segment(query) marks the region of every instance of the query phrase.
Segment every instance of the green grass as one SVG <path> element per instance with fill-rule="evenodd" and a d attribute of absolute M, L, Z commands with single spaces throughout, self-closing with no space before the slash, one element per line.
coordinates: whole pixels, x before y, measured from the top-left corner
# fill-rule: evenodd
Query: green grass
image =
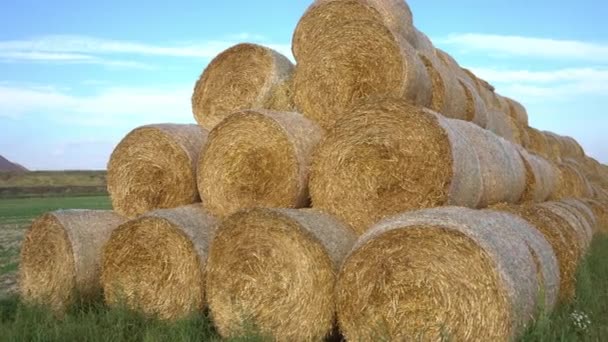
<path fill-rule="evenodd" d="M 577 277 L 576 299 L 570 304 L 557 307 L 548 317 L 542 317 L 532 326 L 526 332 L 521 340 L 526 342 L 563 341 L 608 341 L 608 236 L 597 236 L 594 241 L 589 254 L 579 267 Z M 573 316 L 582 313 L 591 321 L 587 327 L 577 325 Z"/>
<path fill-rule="evenodd" d="M 110 209 L 111 205 L 108 196 L 91 196 L 87 197 L 64 197 L 42 198 L 0 199 L 0 224 L 13 223 L 21 223 L 32 219 L 48 211 L 60 209 L 69 209 L 73 208 L 88 209 Z"/>

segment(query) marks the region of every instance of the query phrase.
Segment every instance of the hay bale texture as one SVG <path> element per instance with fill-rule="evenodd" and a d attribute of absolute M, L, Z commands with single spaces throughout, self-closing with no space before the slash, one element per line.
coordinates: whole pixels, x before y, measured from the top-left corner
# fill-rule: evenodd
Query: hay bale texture
<path fill-rule="evenodd" d="M 372 100 L 350 111 L 349 118 L 340 122 L 321 142 L 314 156 L 311 173 L 310 190 L 313 205 L 335 215 L 353 227 L 361 235 L 370 225 L 384 217 L 408 210 L 446 205 L 458 205 L 470 207 L 481 207 L 504 201 L 517 202 L 525 189 L 525 168 L 517 151 L 510 143 L 468 122 L 445 118 L 435 113 L 399 100 L 385 98 Z"/>
<path fill-rule="evenodd" d="M 579 257 L 578 245 L 576 244 L 575 237 L 568 227 L 563 227 L 567 223 L 554 215 L 551 211 L 537 205 L 531 204 L 520 205 L 506 204 L 502 203 L 491 207 L 491 210 L 507 212 L 518 216 L 524 219 L 542 234 L 551 247 L 555 255 L 558 264 L 559 274 L 559 300 L 562 302 L 567 302 L 571 300 L 575 293 L 576 280 L 575 275 Z"/>
<path fill-rule="evenodd" d="M 357 21 L 371 21 L 384 25 L 390 30 L 405 38 L 412 44 L 417 38 L 413 26 L 412 14 L 406 2 L 401 0 L 318 0 L 311 4 L 299 21 L 295 29 L 292 40 L 292 51 L 298 63 L 316 57 L 316 44 L 328 39 L 327 32 L 331 32 L 350 22 Z"/>
<path fill-rule="evenodd" d="M 214 218 L 204 210 L 199 203 L 176 208 L 157 210 L 125 223 L 115 230 L 104 249 L 102 281 L 106 303 L 112 306 L 124 306 L 151 316 L 169 320 L 184 318 L 203 309 L 205 302 L 204 284 L 205 280 L 205 266 L 209 244 L 216 222 Z"/>
<path fill-rule="evenodd" d="M 196 184 L 196 164 L 200 151 L 207 139 L 207 132 L 196 125 L 161 124 L 138 127 L 129 133 L 118 145 L 113 151 L 108 164 L 107 187 L 114 210 L 118 213 L 127 217 L 132 218 L 154 209 L 175 207 L 200 201 Z"/>
<path fill-rule="evenodd" d="M 529 139 L 529 143 L 527 149 L 532 152 L 547 159 L 550 159 L 549 148 L 547 140 L 543 133 L 538 130 L 532 127 L 527 127 L 526 129 Z"/>
<path fill-rule="evenodd" d="M 566 222 L 571 231 L 573 231 L 576 238 L 577 244 L 580 248 L 580 255 L 584 256 L 587 252 L 591 242 L 593 233 L 589 224 L 583 221 L 581 214 L 575 211 L 572 207 L 559 202 L 552 201 L 539 204 L 537 205 L 549 210 Z"/>
<path fill-rule="evenodd" d="M 528 115 L 526 110 L 524 106 L 520 103 L 510 98 L 506 97 L 505 96 L 505 100 L 507 101 L 509 109 L 509 115 L 517 120 L 517 122 L 524 126 L 528 126 L 529 121 L 528 120 Z"/>
<path fill-rule="evenodd" d="M 553 164 L 541 157 L 529 152 L 522 148 L 517 148 L 524 163 L 526 171 L 526 187 L 521 198 L 521 202 L 544 202 L 556 191 L 559 179 L 559 170 L 556 169 Z"/>
<path fill-rule="evenodd" d="M 464 87 L 459 83 L 458 79 L 440 59 L 434 55 L 435 49 L 432 50 L 433 56 L 420 52 L 419 55 L 426 68 L 431 79 L 432 85 L 431 101 L 430 108 L 448 117 L 452 118 L 465 120 L 469 119 L 467 111 L 467 98 Z"/>
<path fill-rule="evenodd" d="M 226 117 L 236 111 L 252 108 L 262 108 L 280 111 L 288 111 L 293 109 L 293 104 L 291 90 L 291 80 L 294 67 L 287 57 L 269 48 L 254 44 L 245 43 L 236 45 L 226 50 L 213 59 L 203 72 L 195 85 L 191 101 L 193 113 L 196 120 L 205 129 L 210 130 Z"/>
<path fill-rule="evenodd" d="M 112 231 L 126 220 L 112 211 L 90 210 L 61 210 L 44 214 L 35 220 L 27 232 L 21 248 L 21 260 L 19 273 L 21 296 L 26 302 L 48 306 L 57 313 L 62 313 L 71 305 L 79 301 L 87 302 L 96 299 L 101 293 L 100 275 L 101 271 L 101 256 L 103 246 L 109 238 Z"/>
<path fill-rule="evenodd" d="M 342 266 L 337 286 L 338 322 L 347 340 L 440 340 L 444 338 L 461 341 L 478 340 L 506 341 L 513 339 L 535 314 L 539 286 L 533 257 L 523 238 L 514 232 L 518 223 L 495 219 L 496 214 L 457 207 L 445 207 L 404 213 L 382 221 L 360 238 Z"/>
<path fill-rule="evenodd" d="M 356 236 L 347 227 L 330 216 L 312 209 L 263 209 L 259 208 L 239 212 L 229 217 L 221 224 L 211 247 L 207 267 L 207 292 L 211 314 L 220 334 L 225 337 L 239 336 L 249 323 L 260 329 L 261 333 L 278 341 L 320 341 L 331 332 L 335 318 L 334 288 L 339 265 L 356 240 Z"/>
<path fill-rule="evenodd" d="M 226 119 L 210 133 L 208 142 L 201 155 L 198 165 L 198 188 L 206 208 L 215 215 L 223 217 L 244 208 L 261 207 L 288 207 L 295 208 L 307 206 L 309 202 L 308 193 L 308 178 L 312 152 L 321 138 L 322 131 L 316 124 L 298 113 L 290 112 L 276 112 L 264 110 L 247 110 L 233 114 Z"/>
<path fill-rule="evenodd" d="M 340 26 L 331 31 L 324 32 L 324 38 L 316 42 L 315 57 L 298 63 L 294 77 L 294 100 L 298 109 L 306 116 L 315 121 L 325 129 L 330 129 L 342 117 L 348 114 L 347 109 L 359 101 L 376 96 L 388 96 L 404 99 L 411 103 L 426 106 L 430 106 L 432 89 L 431 80 L 424 65 L 415 49 L 403 38 L 391 31 L 383 24 L 372 21 L 353 21 Z"/>

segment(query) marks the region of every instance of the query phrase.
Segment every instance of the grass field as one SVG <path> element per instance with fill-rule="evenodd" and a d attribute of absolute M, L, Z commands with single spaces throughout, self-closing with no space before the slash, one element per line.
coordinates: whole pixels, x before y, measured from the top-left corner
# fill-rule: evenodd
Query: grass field
<path fill-rule="evenodd" d="M 111 310 L 98 303 L 92 306 L 72 308 L 64 318 L 59 320 L 46 310 L 27 306 L 20 302 L 16 294 L 16 276 L 18 268 L 18 254 L 24 231 L 32 220 L 45 211 L 72 208 L 108 209 L 110 205 L 108 197 L 78 197 L 0 200 L 0 341 L 220 341 L 206 312 L 172 324 L 145 317 L 123 310 Z M 520 341 L 608 341 L 608 236 L 598 236 L 594 241 L 589 255 L 578 271 L 577 297 L 573 303 L 556 308 L 550 316 L 541 318 L 525 332 Z M 267 340 L 253 332 L 233 341 L 261 341 Z"/>

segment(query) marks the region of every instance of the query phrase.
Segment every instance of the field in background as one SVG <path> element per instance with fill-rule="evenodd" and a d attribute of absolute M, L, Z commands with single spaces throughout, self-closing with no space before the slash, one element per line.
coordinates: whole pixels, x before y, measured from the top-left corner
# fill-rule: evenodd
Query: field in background
<path fill-rule="evenodd" d="M 187 341 L 220 340 L 207 314 L 201 314 L 176 323 L 170 324 L 147 318 L 121 310 L 109 310 L 100 304 L 90 307 L 76 307 L 61 321 L 44 309 L 27 307 L 21 303 L 16 295 L 17 286 L 16 281 L 20 246 L 25 230 L 34 218 L 48 210 L 75 208 L 98 209 L 110 209 L 110 203 L 107 196 L 92 196 L 86 197 L 25 198 L 15 199 L 0 199 L 0 332 L 9 340 L 54 341 L 161 341 L 172 340 Z M 572 304 L 559 307 L 548 317 L 543 317 L 522 336 L 522 341 L 595 341 L 608 340 L 608 237 L 598 236 L 592 245 L 589 257 L 582 263 L 578 273 L 577 298 Z M 234 341 L 260 341 L 265 340 L 254 333 Z"/>
<path fill-rule="evenodd" d="M 41 197 L 82 196 L 93 196 L 106 194 L 106 171 L 34 171 L 30 172 L 0 172 L 0 198 Z"/>

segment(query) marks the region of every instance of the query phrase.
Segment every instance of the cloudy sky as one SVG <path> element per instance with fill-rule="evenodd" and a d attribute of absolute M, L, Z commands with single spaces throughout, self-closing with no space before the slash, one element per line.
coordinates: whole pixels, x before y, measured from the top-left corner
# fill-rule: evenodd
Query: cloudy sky
<path fill-rule="evenodd" d="M 289 55 L 292 30 L 311 1 L 175 1 L 161 5 L 148 1 L 79 1 L 5 0 L 0 11 L 0 154 L 31 169 L 104 169 L 112 149 L 125 134 L 138 125 L 160 122 L 194 123 L 190 108 L 190 97 L 195 80 L 213 56 L 233 44 L 245 41 L 265 44 Z M 532 126 L 575 137 L 590 155 L 608 163 L 608 35 L 608 6 L 604 2 L 584 0 L 567 2 L 518 0 L 506 2 L 462 0 L 457 2 L 410 0 L 415 23 L 438 46 L 452 54 L 458 61 L 495 85 L 500 93 L 518 99 L 527 106 Z"/>

